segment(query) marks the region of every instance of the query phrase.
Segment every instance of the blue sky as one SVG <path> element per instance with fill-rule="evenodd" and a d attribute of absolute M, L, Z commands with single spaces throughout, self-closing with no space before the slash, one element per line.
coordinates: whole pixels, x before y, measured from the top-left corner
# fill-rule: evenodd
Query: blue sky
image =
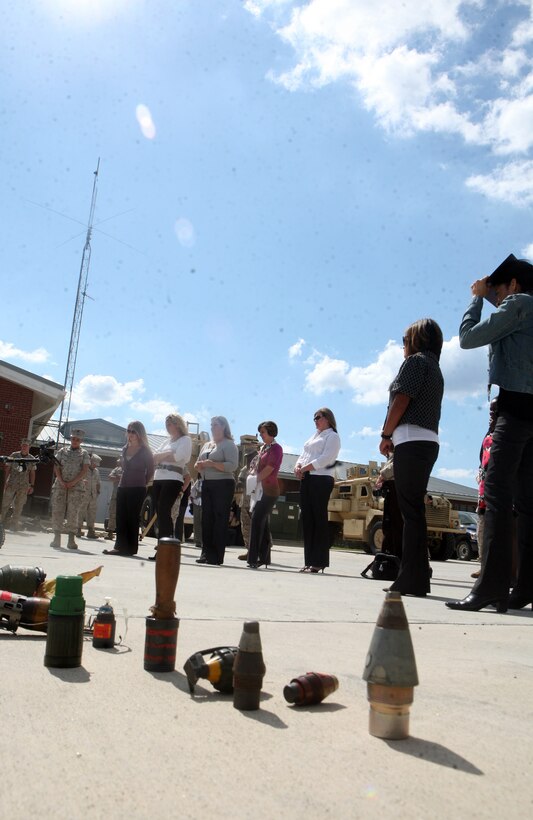
<path fill-rule="evenodd" d="M 442 362 L 446 385 L 437 476 L 472 484 L 487 419 L 485 351 L 459 351 L 456 334 L 473 279 L 491 272 L 508 253 L 533 257 L 533 131 L 532 10 L 530 2 L 378 0 L 114 0 L 13 0 L 3 4 L 0 59 L 2 78 L 1 224 L 2 316 L 0 358 L 62 383 L 95 167 L 101 157 L 91 262 L 70 418 L 105 417 L 121 425 L 139 417 L 151 432 L 162 430 L 166 413 L 174 408 L 207 429 L 211 414 L 227 415 L 236 436 L 252 432 L 265 417 L 278 421 L 281 444 L 295 453 L 313 430 L 312 411 L 325 404 L 336 412 L 346 460 L 378 458 L 378 434 L 386 409 L 387 387 L 401 361 L 401 338 L 406 325 L 427 314 L 440 322 L 446 339 Z"/>

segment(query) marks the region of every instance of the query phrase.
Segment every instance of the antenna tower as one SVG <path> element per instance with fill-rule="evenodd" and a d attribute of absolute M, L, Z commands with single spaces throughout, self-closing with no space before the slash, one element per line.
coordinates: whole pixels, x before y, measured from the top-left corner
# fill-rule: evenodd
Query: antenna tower
<path fill-rule="evenodd" d="M 97 166 L 94 176 L 92 195 L 88 223 L 86 238 L 83 250 L 78 281 L 77 293 L 71 331 L 70 342 L 64 384 L 66 394 L 61 405 L 57 438 L 58 444 L 62 424 L 68 422 L 70 409 L 71 398 L 74 380 L 80 333 L 87 286 L 91 254 L 91 240 L 94 214 L 96 202 L 100 158 L 98 158 Z"/>

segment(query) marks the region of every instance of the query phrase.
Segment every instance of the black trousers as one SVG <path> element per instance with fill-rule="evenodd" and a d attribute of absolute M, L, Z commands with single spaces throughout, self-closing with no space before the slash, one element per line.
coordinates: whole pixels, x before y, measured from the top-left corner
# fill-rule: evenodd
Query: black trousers
<path fill-rule="evenodd" d="M 116 504 L 116 536 L 115 549 L 135 555 L 138 551 L 139 528 L 141 508 L 146 494 L 146 487 L 120 487 L 117 489 Z"/>
<path fill-rule="evenodd" d="M 503 410 L 498 417 L 493 437 L 485 482 L 485 501 L 486 505 L 481 573 L 473 588 L 476 593 L 485 596 L 506 597 L 511 583 L 512 569 L 513 505 L 515 511 L 518 548 L 518 577 L 514 588 L 522 595 L 533 596 L 533 420 L 520 420 Z"/>
<path fill-rule="evenodd" d="M 174 532 L 171 514 L 171 510 L 181 489 L 183 482 L 174 480 L 156 480 L 153 482 L 152 495 L 154 503 L 154 508 L 157 513 L 158 534 L 158 538 L 174 536 Z"/>
<path fill-rule="evenodd" d="M 252 564 L 259 561 L 270 564 L 270 551 L 271 537 L 269 523 L 269 516 L 277 500 L 278 496 L 266 496 L 264 494 L 254 507 L 251 519 L 251 528 L 248 558 L 248 563 Z"/>
<path fill-rule="evenodd" d="M 397 497 L 395 484 L 394 480 L 383 481 L 382 489 L 382 493 L 384 500 L 384 504 L 382 524 L 383 540 L 382 551 L 392 554 L 401 559 L 403 550 L 403 520 Z"/>
<path fill-rule="evenodd" d="M 302 479 L 300 489 L 300 503 L 304 541 L 304 565 L 321 568 L 329 566 L 329 552 L 331 544 L 331 537 L 328 522 L 327 506 L 334 484 L 333 476 L 315 476 L 307 472 Z"/>
<path fill-rule="evenodd" d="M 438 456 L 439 446 L 436 442 L 426 441 L 413 441 L 400 444 L 394 448 L 394 472 L 396 493 L 403 520 L 402 556 L 399 576 L 390 588 L 403 593 L 422 594 L 430 592 L 430 582 L 425 505 L 424 499 L 431 471 Z"/>
<path fill-rule="evenodd" d="M 208 563 L 223 564 L 224 558 L 231 504 L 235 489 L 235 480 L 231 479 L 212 480 L 204 479 L 202 483 L 202 529 L 203 551 Z"/>
<path fill-rule="evenodd" d="M 178 514 L 175 521 L 174 532 L 175 537 L 181 541 L 184 539 L 184 519 L 189 502 L 190 490 L 191 485 L 189 485 L 182 496 L 180 503 Z"/>

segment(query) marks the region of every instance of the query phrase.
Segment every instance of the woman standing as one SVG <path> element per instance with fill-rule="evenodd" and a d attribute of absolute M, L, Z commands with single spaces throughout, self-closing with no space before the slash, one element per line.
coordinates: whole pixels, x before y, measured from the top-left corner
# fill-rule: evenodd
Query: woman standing
<path fill-rule="evenodd" d="M 256 503 L 252 512 L 250 540 L 248 556 L 248 567 L 257 568 L 263 565 L 268 566 L 270 562 L 270 548 L 271 540 L 269 524 L 269 516 L 279 496 L 278 473 L 282 462 L 283 452 L 281 446 L 274 440 L 278 433 L 277 425 L 272 421 L 263 421 L 257 428 L 263 442 L 259 452 L 256 467 L 257 484 L 261 486 L 262 494 L 260 498 Z"/>
<path fill-rule="evenodd" d="M 329 408 L 322 408 L 316 411 L 313 418 L 316 426 L 316 431 L 312 437 L 305 442 L 303 451 L 295 465 L 295 476 L 301 481 L 300 500 L 304 540 L 304 567 L 299 571 L 316 573 L 328 566 L 331 541 L 328 524 L 327 506 L 334 483 L 334 467 L 341 446 L 334 414 Z"/>
<path fill-rule="evenodd" d="M 202 527 L 203 551 L 197 562 L 201 564 L 221 565 L 224 560 L 229 515 L 235 488 L 234 474 L 238 465 L 238 451 L 233 439 L 227 418 L 220 416 L 216 416 L 211 419 L 211 440 L 203 446 L 195 466 L 202 478 Z"/>
<path fill-rule="evenodd" d="M 158 533 L 158 538 L 173 537 L 174 529 L 171 514 L 172 508 L 182 488 L 187 464 L 191 456 L 192 444 L 184 419 L 179 414 L 169 414 L 166 418 L 165 423 L 169 438 L 163 442 L 154 454 L 155 472 L 153 486 L 153 493 L 154 509 L 157 513 Z"/>
<path fill-rule="evenodd" d="M 115 549 L 102 551 L 110 555 L 135 555 L 138 551 L 139 524 L 141 508 L 146 494 L 146 487 L 152 478 L 154 470 L 153 458 L 149 446 L 144 425 L 139 421 L 132 421 L 127 428 L 127 445 L 122 449 L 121 462 L 121 473 L 116 500 L 116 538 Z"/>
<path fill-rule="evenodd" d="M 407 327 L 403 341 L 405 360 L 390 387 L 389 407 L 381 435 L 380 453 L 388 457 L 394 449 L 394 474 L 397 497 L 404 524 L 402 543 L 402 557 L 399 576 L 389 589 L 404 594 L 424 596 L 430 591 L 430 573 L 424 500 L 431 471 L 437 458 L 439 450 L 438 428 L 440 417 L 444 383 L 439 364 L 443 341 L 442 331 L 433 319 L 422 319 Z"/>

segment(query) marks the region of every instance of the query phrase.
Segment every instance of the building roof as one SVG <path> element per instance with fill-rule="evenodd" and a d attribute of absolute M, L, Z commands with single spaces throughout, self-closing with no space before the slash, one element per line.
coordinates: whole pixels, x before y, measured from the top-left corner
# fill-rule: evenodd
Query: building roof
<path fill-rule="evenodd" d="M 0 361 L 0 378 L 18 385 L 31 391 L 33 395 L 28 435 L 35 437 L 39 436 L 44 427 L 60 405 L 65 395 L 65 391 L 62 385 L 13 365 L 4 361 Z"/>

